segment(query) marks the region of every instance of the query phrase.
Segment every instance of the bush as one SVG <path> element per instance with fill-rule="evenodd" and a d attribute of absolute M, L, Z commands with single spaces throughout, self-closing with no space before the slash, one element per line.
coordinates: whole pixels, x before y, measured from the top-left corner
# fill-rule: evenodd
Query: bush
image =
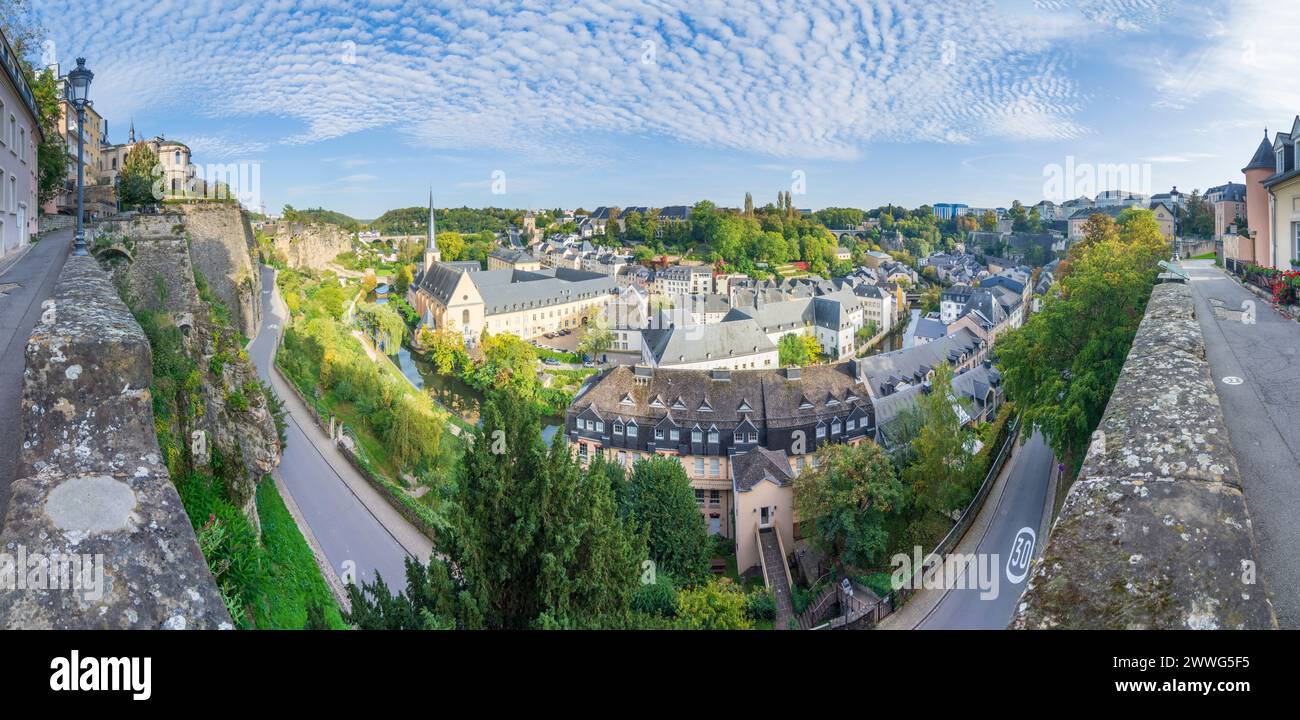
<path fill-rule="evenodd" d="M 776 605 L 774 597 L 770 590 L 763 589 L 753 592 L 748 595 L 746 602 L 746 609 L 750 618 L 755 621 L 774 620 L 776 616 Z"/>
<path fill-rule="evenodd" d="M 632 595 L 630 607 L 633 612 L 660 617 L 670 618 L 676 615 L 677 592 L 671 580 L 665 575 L 659 574 L 654 583 L 644 584 L 638 587 Z"/>

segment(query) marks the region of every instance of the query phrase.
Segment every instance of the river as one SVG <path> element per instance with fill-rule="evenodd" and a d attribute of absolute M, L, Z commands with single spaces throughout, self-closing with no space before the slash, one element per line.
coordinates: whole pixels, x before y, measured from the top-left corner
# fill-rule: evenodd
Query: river
<path fill-rule="evenodd" d="M 435 401 L 466 421 L 476 425 L 480 424 L 480 409 L 484 395 L 458 378 L 444 376 L 437 373 L 428 361 L 412 355 L 406 347 L 402 347 L 396 356 L 390 356 L 406 377 L 419 387 L 428 391 Z M 563 425 L 557 417 L 542 417 L 542 439 L 548 445 Z"/>

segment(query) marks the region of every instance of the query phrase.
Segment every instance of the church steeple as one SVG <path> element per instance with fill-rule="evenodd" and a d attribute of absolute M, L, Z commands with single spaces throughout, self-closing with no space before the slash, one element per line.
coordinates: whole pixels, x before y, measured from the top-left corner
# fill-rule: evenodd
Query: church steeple
<path fill-rule="evenodd" d="M 430 187 L 429 195 L 428 214 L 428 226 L 426 242 L 426 247 L 424 255 L 424 271 L 427 272 L 435 263 L 440 262 L 440 252 L 436 244 L 436 223 L 434 212 L 432 191 Z"/>
<path fill-rule="evenodd" d="M 135 130 L 134 126 L 133 117 L 132 117 L 130 122 L 129 143 L 133 145 L 136 141 Z"/>

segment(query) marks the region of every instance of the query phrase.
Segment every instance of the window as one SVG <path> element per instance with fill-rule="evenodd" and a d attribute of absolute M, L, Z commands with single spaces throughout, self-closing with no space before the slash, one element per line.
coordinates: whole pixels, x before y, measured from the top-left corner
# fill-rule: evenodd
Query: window
<path fill-rule="evenodd" d="M 582 460 L 586 460 L 588 457 L 588 445 L 585 443 L 578 443 L 579 455 Z"/>
<path fill-rule="evenodd" d="M 595 430 L 598 432 L 604 432 L 604 426 L 603 421 L 598 420 L 595 424 Z"/>
<path fill-rule="evenodd" d="M 697 504 L 702 505 L 704 502 L 704 491 L 701 489 L 695 489 L 694 492 L 695 500 Z"/>
<path fill-rule="evenodd" d="M 831 428 L 831 433 L 837 435 L 841 433 L 841 422 L 837 419 L 832 422 Z"/>
<path fill-rule="evenodd" d="M 826 428 L 824 424 L 819 423 L 816 429 L 816 437 L 819 439 L 826 437 Z"/>
<path fill-rule="evenodd" d="M 698 443 L 702 442 L 702 431 L 697 428 L 692 430 L 691 435 L 691 439 L 693 443 Z"/>
<path fill-rule="evenodd" d="M 701 478 L 704 474 L 704 458 L 695 458 L 695 474 Z"/>
<path fill-rule="evenodd" d="M 615 434 L 623 434 L 623 425 L 619 422 L 616 421 L 612 426 L 612 432 Z"/>
<path fill-rule="evenodd" d="M 25 128 L 20 128 L 20 137 L 19 150 L 20 160 L 25 163 L 27 159 L 27 134 Z"/>
<path fill-rule="evenodd" d="M 637 437 L 638 429 L 635 424 L 629 424 L 626 429 L 626 433 L 629 438 L 633 438 Z"/>
<path fill-rule="evenodd" d="M 1300 222 L 1292 223 L 1293 227 L 1293 258 L 1300 259 Z"/>
<path fill-rule="evenodd" d="M 719 432 L 715 430 L 711 430 L 708 434 L 708 442 L 712 444 L 719 444 Z"/>
<path fill-rule="evenodd" d="M 655 431 L 655 440 L 661 440 L 665 438 L 664 430 L 661 428 L 657 428 Z"/>
<path fill-rule="evenodd" d="M 848 431 L 852 431 L 856 429 L 857 424 L 857 420 L 853 418 L 847 420 L 846 426 Z"/>
<path fill-rule="evenodd" d="M 720 490 L 711 490 L 709 496 L 709 504 L 712 506 L 720 506 Z"/>
<path fill-rule="evenodd" d="M 10 181 L 9 204 L 8 211 L 12 214 L 17 212 L 17 199 L 16 176 L 10 175 Z"/>
<path fill-rule="evenodd" d="M 720 459 L 715 457 L 710 459 L 710 473 L 709 473 L 711 477 L 720 477 Z"/>
<path fill-rule="evenodd" d="M 618 454 L 618 464 L 626 468 L 629 466 L 628 453 L 621 451 Z"/>
<path fill-rule="evenodd" d="M 669 435 L 670 440 L 677 443 L 680 439 L 680 431 L 675 428 L 670 430 Z"/>

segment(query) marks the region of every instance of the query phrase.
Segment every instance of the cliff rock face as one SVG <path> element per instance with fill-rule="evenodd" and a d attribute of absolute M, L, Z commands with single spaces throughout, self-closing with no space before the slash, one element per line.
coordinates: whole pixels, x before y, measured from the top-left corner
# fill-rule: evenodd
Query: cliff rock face
<path fill-rule="evenodd" d="M 165 466 L 155 434 L 151 392 L 151 350 L 147 338 L 92 258 L 70 257 L 27 345 L 22 408 L 22 450 L 0 542 L 0 552 L 15 559 L 11 565 L 0 561 L 0 581 L 12 588 L 16 569 L 26 586 L 0 592 L 0 628 L 194 629 L 233 626 Z M 19 428 L 4 429 L 17 436 Z"/>
<path fill-rule="evenodd" d="M 276 254 L 282 256 L 290 267 L 299 269 L 304 268 L 319 270 L 340 254 L 352 249 L 351 234 L 333 225 L 279 222 L 266 224 L 264 231 L 272 241 Z"/>
<path fill-rule="evenodd" d="M 196 365 L 191 389 L 179 400 L 183 410 L 174 417 L 172 430 L 186 461 L 193 466 L 207 466 L 215 455 L 224 462 L 226 485 L 231 498 L 258 527 L 255 500 L 256 483 L 277 464 L 282 450 L 273 418 L 258 385 L 258 373 L 246 355 L 234 328 L 227 324 L 213 305 L 201 299 L 194 273 L 194 248 L 216 243 L 184 237 L 185 223 L 169 228 L 164 224 L 139 223 L 128 228 L 133 245 L 132 261 L 116 265 L 113 277 L 123 298 L 134 308 L 162 313 L 167 324 L 180 328 L 184 352 Z M 202 230 L 207 238 L 222 235 L 233 238 L 242 232 L 239 212 L 223 216 L 234 227 L 217 228 L 217 213 L 202 218 L 213 226 Z M 195 452 L 193 431 L 206 433 Z M 143 234 L 163 230 L 165 235 Z"/>

